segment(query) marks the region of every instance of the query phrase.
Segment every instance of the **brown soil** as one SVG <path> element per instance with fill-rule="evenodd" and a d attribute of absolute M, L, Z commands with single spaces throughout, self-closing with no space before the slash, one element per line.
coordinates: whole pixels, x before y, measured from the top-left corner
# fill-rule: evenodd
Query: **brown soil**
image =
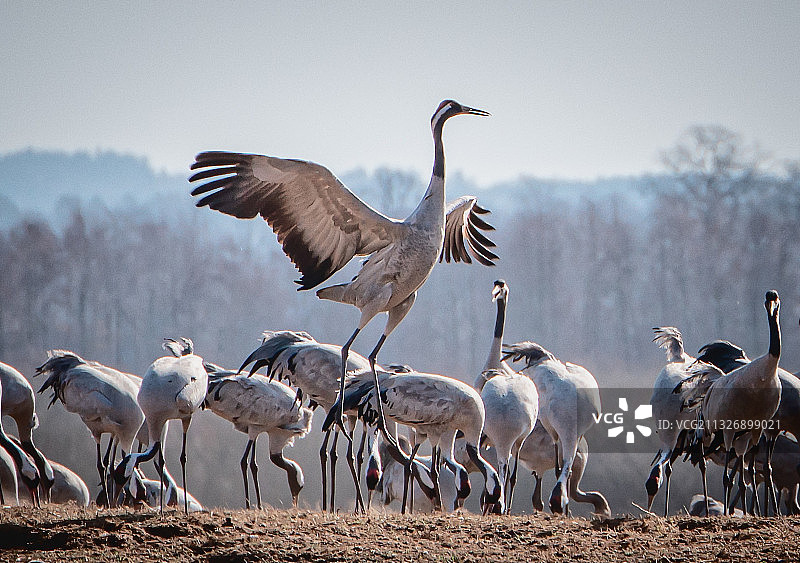
<path fill-rule="evenodd" d="M 40 508 L 0 508 L 0 560 L 5 561 L 328 561 L 474 561 L 497 560 L 522 561 L 604 561 L 697 562 L 721 560 L 763 561 L 797 561 L 800 556 L 800 517 L 755 519 L 673 517 L 668 520 L 654 517 L 611 519 L 603 522 L 543 515 L 502 517 L 467 514 L 403 516 L 389 513 L 325 515 L 317 512 L 270 509 L 264 512 L 223 510 L 191 514 L 170 510 L 162 516 L 149 512 L 99 511 L 72 507 Z"/>

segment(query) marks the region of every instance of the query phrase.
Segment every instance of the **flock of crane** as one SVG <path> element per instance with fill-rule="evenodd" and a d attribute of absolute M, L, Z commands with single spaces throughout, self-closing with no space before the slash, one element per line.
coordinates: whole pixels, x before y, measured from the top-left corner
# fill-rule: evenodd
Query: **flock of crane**
<path fill-rule="evenodd" d="M 552 469 L 558 478 L 547 503 L 553 513 L 567 513 L 570 499 L 591 504 L 599 517 L 612 515 L 604 495 L 579 489 L 589 450 L 585 435 L 601 415 L 600 392 L 595 378 L 583 367 L 562 361 L 534 341 L 502 345 L 509 289 L 501 279 L 495 282 L 490 295 L 497 308 L 488 359 L 472 385 L 447 376 L 418 372 L 405 365 L 380 365 L 376 359 L 385 341 L 407 314 L 437 261 L 495 264 L 494 243 L 482 233 L 493 229 L 480 216 L 488 212 L 470 195 L 445 204 L 443 125 L 448 118 L 461 114 L 486 116 L 486 112 L 445 99 L 430 119 L 435 148 L 432 181 L 416 209 L 403 222 L 384 216 L 357 198 L 328 169 L 313 163 L 250 154 L 207 152 L 197 155 L 190 182 L 204 181 L 191 194 L 204 196 L 196 203 L 241 218 L 263 217 L 276 234 L 284 251 L 301 273 L 301 290 L 315 288 L 357 256 L 367 256 L 353 280 L 317 290 L 318 297 L 352 305 L 362 311 L 358 326 L 343 346 L 321 343 L 305 332 L 269 331 L 238 370 L 226 370 L 195 355 L 191 339 L 165 340 L 166 355 L 154 361 L 143 377 L 125 373 L 64 350 L 53 350 L 36 372 L 45 379 L 39 391 L 52 390 L 52 401 L 79 415 L 94 436 L 100 488 L 95 502 L 111 506 L 137 504 L 182 506 L 186 512 L 203 508 L 186 490 L 186 435 L 195 412 L 204 408 L 229 421 L 248 437 L 240 462 L 246 506 L 250 509 L 249 468 L 258 509 L 262 507 L 256 458 L 257 437 L 268 433 L 271 462 L 285 471 L 294 506 L 306 479 L 300 465 L 284 456 L 284 448 L 311 432 L 313 408 L 326 410 L 320 454 L 323 510 L 335 510 L 337 445 L 341 436 L 347 443 L 346 461 L 355 489 L 355 511 L 367 510 L 377 489 L 386 504 L 398 498 L 403 505 L 450 510 L 460 509 L 471 491 L 469 475 L 473 470 L 483 475 L 482 511 L 501 514 L 510 511 L 520 463 L 535 475 L 534 508 L 543 510 L 541 477 Z M 656 430 L 662 445 L 646 484 L 649 511 L 663 482 L 667 515 L 671 466 L 682 455 L 700 467 L 705 492 L 698 502 L 707 515 L 716 506 L 705 490 L 706 459 L 724 464 L 724 514 L 741 498 L 743 511 L 778 514 L 782 494 L 789 512 L 800 512 L 797 505 L 800 417 L 800 379 L 780 368 L 779 296 L 771 290 L 765 299 L 770 337 L 769 352 L 751 362 L 741 349 L 726 341 L 711 342 L 696 359 L 685 353 L 681 333 L 673 327 L 656 328 L 655 341 L 667 351 L 667 363 L 656 380 L 651 402 L 655 419 L 677 423 Z M 33 443 L 32 431 L 38 425 L 32 387 L 17 370 L 0 363 L 2 413 L 15 419 L 19 437 L 8 436 L 0 423 L 0 502 L 19 501 L 18 483 L 29 491 L 32 504 L 64 498 L 86 505 L 91 500 L 86 485 L 68 469 L 48 460 Z M 169 419 L 182 421 L 181 487 L 166 469 L 163 448 Z M 359 333 L 379 313 L 389 314 L 385 329 L 368 358 L 349 350 Z M 159 480 L 146 479 L 140 464 L 153 459 Z M 763 480 L 766 500 L 762 509 L 755 489 Z M 363 435 L 356 454 L 354 436 L 360 421 Z M 740 486 L 732 502 L 730 496 L 737 472 Z M 424 442 L 430 442 L 430 456 L 418 452 Z M 362 494 L 362 473 L 369 494 L 365 505 Z M 104 434 L 111 435 L 104 453 L 100 440 Z M 521 361 L 519 372 L 510 366 Z"/>

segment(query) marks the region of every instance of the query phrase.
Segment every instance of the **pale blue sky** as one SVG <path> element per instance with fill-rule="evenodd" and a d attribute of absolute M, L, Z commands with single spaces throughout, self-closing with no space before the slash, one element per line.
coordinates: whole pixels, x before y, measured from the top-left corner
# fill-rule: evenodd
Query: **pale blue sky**
<path fill-rule="evenodd" d="M 314 160 L 341 174 L 354 168 L 387 166 L 430 174 L 432 155 L 429 119 L 438 102 L 447 97 L 492 112 L 491 119 L 464 117 L 449 122 L 444 134 L 449 168 L 483 184 L 527 174 L 543 177 L 586 178 L 660 170 L 659 151 L 673 145 L 682 131 L 695 123 L 719 123 L 781 158 L 800 159 L 800 2 L 455 2 L 31 2 L 11 0 L 0 3 L 0 153 L 31 147 L 73 150 L 109 149 L 146 156 L 156 169 L 184 173 L 196 152 L 209 149 L 227 149 Z"/>

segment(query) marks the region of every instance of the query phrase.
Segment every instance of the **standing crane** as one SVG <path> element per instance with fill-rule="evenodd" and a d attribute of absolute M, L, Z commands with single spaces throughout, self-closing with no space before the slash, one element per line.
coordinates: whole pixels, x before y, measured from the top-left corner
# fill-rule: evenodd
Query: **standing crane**
<path fill-rule="evenodd" d="M 775 422 L 774 427 L 765 429 L 764 434 L 768 437 L 777 437 L 778 433 L 783 432 L 791 434 L 796 437 L 800 435 L 800 377 L 778 366 L 777 371 L 781 386 L 780 401 L 778 408 L 773 418 Z M 698 360 L 714 365 L 727 374 L 751 361 L 742 348 L 725 340 L 718 340 L 705 345 L 699 352 Z M 766 447 L 766 440 L 762 439 L 759 443 L 759 448 Z M 769 501 L 765 499 L 765 507 Z M 756 508 L 760 507 L 756 501 Z"/>
<path fill-rule="evenodd" d="M 666 352 L 666 363 L 659 373 L 654 383 L 650 402 L 655 420 L 670 422 L 655 430 L 661 446 L 655 458 L 653 468 L 645 484 L 648 497 L 647 510 L 651 509 L 655 496 L 663 482 L 665 486 L 665 499 L 664 516 L 668 516 L 670 481 L 672 470 L 672 464 L 682 452 L 682 448 L 678 447 L 679 436 L 682 428 L 681 424 L 693 418 L 693 414 L 685 410 L 681 410 L 681 399 L 671 392 L 679 382 L 688 377 L 687 369 L 696 359 L 685 352 L 682 334 L 676 327 L 655 327 L 653 341 Z M 704 488 L 704 497 L 707 492 Z"/>
<path fill-rule="evenodd" d="M 539 407 L 538 394 L 536 387 L 529 377 L 519 373 L 509 374 L 499 370 L 488 370 L 485 374 L 486 382 L 480 395 L 485 407 L 484 433 L 497 451 L 498 473 L 504 488 L 506 513 L 510 512 L 517 475 L 520 449 L 536 425 Z M 512 456 L 514 460 L 513 470 L 509 471 Z"/>
<path fill-rule="evenodd" d="M 499 475 L 504 487 L 506 510 L 510 512 L 516 480 L 520 448 L 527 437 L 533 431 L 538 415 L 538 394 L 535 384 L 526 376 L 515 372 L 502 358 L 502 343 L 509 290 L 504 280 L 496 280 L 493 285 L 491 294 L 492 300 L 497 303 L 497 311 L 489 354 L 483 371 L 476 380 L 475 387 L 480 393 L 485 407 L 485 417 L 484 432 L 497 452 Z M 513 469 L 509 474 L 509 462 L 513 455 L 515 461 Z"/>
<path fill-rule="evenodd" d="M 250 376 L 220 369 L 209 372 L 209 384 L 204 406 L 219 416 L 233 423 L 236 429 L 248 435 L 248 441 L 240 462 L 244 484 L 246 507 L 250 508 L 247 473 L 247 459 L 250 454 L 250 469 L 252 474 L 258 509 L 262 509 L 256 458 L 256 440 L 261 433 L 267 433 L 269 437 L 270 460 L 273 464 L 286 471 L 293 505 L 296 509 L 300 491 L 305 483 L 301 467 L 295 461 L 284 458 L 283 451 L 287 445 L 292 445 L 295 438 L 302 438 L 310 432 L 313 413 L 310 409 L 296 405 L 296 393 L 285 384 L 258 374 Z"/>
<path fill-rule="evenodd" d="M 431 443 L 432 453 L 430 472 L 437 503 L 441 506 L 441 498 L 438 489 L 438 465 L 442 460 L 457 478 L 457 501 L 467 497 L 471 491 L 468 470 L 454 459 L 454 444 L 458 430 L 463 433 L 467 452 L 471 460 L 476 464 L 483 475 L 485 483 L 487 505 L 499 504 L 499 512 L 504 511 L 502 488 L 497 472 L 480 454 L 479 447 L 485 416 L 484 406 L 479 394 L 469 385 L 453 378 L 435 374 L 416 372 L 402 365 L 391 372 L 380 371 L 381 386 L 388 417 L 397 423 L 406 425 L 416 430 L 419 440 L 410 458 L 404 454 L 399 456 L 389 451 L 396 460 L 404 459 L 406 471 L 406 492 L 409 474 L 413 473 L 412 464 L 417 447 L 426 439 Z M 368 372 L 352 375 L 343 396 L 345 411 L 357 409 L 359 416 L 365 424 L 376 424 L 378 417 L 375 389 Z M 323 431 L 335 423 L 336 409 L 332 409 L 326 418 Z M 405 497 L 404 493 L 403 512 L 405 508 Z"/>
<path fill-rule="evenodd" d="M 103 458 L 101 448 L 101 436 L 106 433 L 111 434 L 111 441 L 119 444 L 124 453 L 129 453 L 144 420 L 144 415 L 137 401 L 138 386 L 134 380 L 122 373 L 95 362 L 88 362 L 73 352 L 62 350 L 48 351 L 48 360 L 37 369 L 37 375 L 47 376 L 38 393 L 52 387 L 53 393 L 48 408 L 59 400 L 67 411 L 78 414 L 91 433 L 96 443 L 96 464 L 105 498 L 109 498 L 107 488 L 108 456 Z"/>
<path fill-rule="evenodd" d="M 183 488 L 186 492 L 186 436 L 193 415 L 201 406 L 206 396 L 208 377 L 202 358 L 194 354 L 192 341 L 183 337 L 180 342 L 170 339 L 165 339 L 164 346 L 172 355 L 156 359 L 148 369 L 143 379 L 138 395 L 138 401 L 144 413 L 149 435 L 149 447 L 145 452 L 128 454 L 116 468 L 114 472 L 114 480 L 119 488 L 129 481 L 136 467 L 142 462 L 158 457 L 156 464 L 159 469 L 162 496 L 159 508 L 163 511 L 164 458 L 162 445 L 166 438 L 168 420 L 181 419 L 183 432 L 180 460 L 182 469 Z M 188 496 L 184 496 L 184 511 L 189 512 Z"/>
<path fill-rule="evenodd" d="M 298 389 L 298 399 L 308 398 L 310 407 L 320 406 L 328 413 L 336 402 L 338 381 L 342 368 L 341 346 L 317 342 L 308 332 L 280 331 L 264 331 L 262 343 L 243 363 L 239 371 L 252 363 L 251 375 L 265 366 L 268 377 L 287 382 Z M 328 459 L 327 448 L 332 431 L 328 430 L 325 434 L 319 453 L 322 479 L 322 510 L 327 510 Z M 338 427 L 336 428 L 330 450 L 330 510 L 334 511 L 335 492 L 336 448 L 338 440 Z M 348 355 L 346 372 L 369 369 L 370 364 L 367 359 L 354 352 Z M 352 445 L 351 440 L 348 444 L 347 460 L 355 486 L 357 506 L 363 505 L 360 495 L 357 470 L 354 465 Z M 353 417 L 347 420 L 352 433 L 357 420 Z"/>
<path fill-rule="evenodd" d="M 704 421 L 703 428 L 709 433 L 721 430 L 726 453 L 723 481 L 725 510 L 729 508 L 731 476 L 728 471 L 730 459 L 743 456 L 751 446 L 756 446 L 764 430 L 764 423 L 774 416 L 779 406 L 781 397 L 781 384 L 778 372 L 778 366 L 781 350 L 781 340 L 779 322 L 780 301 L 777 292 L 771 290 L 766 293 L 764 306 L 767 312 L 770 340 L 768 352 L 727 374 L 712 364 L 697 362 L 689 370 L 690 376 L 679 383 L 673 392 L 680 393 L 685 405 L 695 411 L 699 408 Z M 771 499 L 774 512 L 777 513 L 777 501 L 771 474 L 771 459 L 777 436 L 768 436 L 766 456 L 764 467 L 766 493 Z"/>
<path fill-rule="evenodd" d="M 317 291 L 317 297 L 356 306 L 362 313 L 356 329 L 342 348 L 342 361 L 339 394 L 343 396 L 349 348 L 359 333 L 378 313 L 388 312 L 388 319 L 382 334 L 369 356 L 377 398 L 381 396 L 375 364 L 381 347 L 412 307 L 418 290 L 428 278 L 437 260 L 473 262 L 470 254 L 481 264 L 492 265 L 497 256 L 489 249 L 495 245 L 479 231 L 493 229 L 478 216 L 488 211 L 477 205 L 475 196 L 465 196 L 445 205 L 445 157 L 442 136 L 444 123 L 451 117 L 463 114 L 489 116 L 488 112 L 464 106 L 454 100 L 445 100 L 438 106 L 431 119 L 434 148 L 433 172 L 429 185 L 417 208 L 403 221 L 392 219 L 376 211 L 354 195 L 326 168 L 315 163 L 258 155 L 221 152 L 205 152 L 198 154 L 190 169 L 199 171 L 189 178 L 190 182 L 213 179 L 195 188 L 191 195 L 207 194 L 196 203 L 239 218 L 252 218 L 259 214 L 270 225 L 283 249 L 302 274 L 298 281 L 301 291 L 314 288 L 348 263 L 355 256 L 368 256 L 353 281 L 325 287 Z M 387 431 L 380 399 L 377 424 L 397 456 L 403 456 L 394 439 Z M 336 422 L 344 431 L 344 411 L 339 410 Z"/>
<path fill-rule="evenodd" d="M 49 499 L 51 488 L 55 482 L 54 470 L 47 459 L 36 447 L 33 442 L 33 430 L 37 428 L 39 423 L 35 408 L 35 394 L 28 380 L 17 370 L 11 366 L 0 362 L 0 383 L 3 388 L 2 405 L 0 409 L 2 416 L 10 416 L 16 423 L 21 448 L 33 459 L 40 476 L 40 484 L 45 500 Z"/>

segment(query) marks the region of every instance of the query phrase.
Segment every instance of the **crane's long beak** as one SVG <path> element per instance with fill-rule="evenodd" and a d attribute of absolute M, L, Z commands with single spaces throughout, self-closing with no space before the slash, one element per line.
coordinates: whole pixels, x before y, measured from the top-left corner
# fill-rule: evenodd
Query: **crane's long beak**
<path fill-rule="evenodd" d="M 490 116 L 492 115 L 488 112 L 483 110 L 463 106 L 463 113 L 474 115 L 483 116 Z"/>

